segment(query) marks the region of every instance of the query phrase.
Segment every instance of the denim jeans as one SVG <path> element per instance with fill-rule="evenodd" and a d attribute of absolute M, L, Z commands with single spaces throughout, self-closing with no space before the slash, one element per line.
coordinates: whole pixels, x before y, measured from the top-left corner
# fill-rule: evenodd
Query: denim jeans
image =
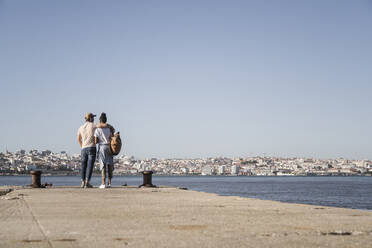
<path fill-rule="evenodd" d="M 88 148 L 83 148 L 81 151 L 81 158 L 82 168 L 81 172 L 82 180 L 87 181 L 89 182 L 91 178 L 93 170 L 96 157 L 96 147 L 86 147 Z"/>

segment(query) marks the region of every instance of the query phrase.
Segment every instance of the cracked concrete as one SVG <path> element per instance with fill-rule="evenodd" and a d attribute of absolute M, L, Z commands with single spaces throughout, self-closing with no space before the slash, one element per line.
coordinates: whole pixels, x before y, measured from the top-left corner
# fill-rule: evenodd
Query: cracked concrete
<path fill-rule="evenodd" d="M 71 187 L 55 187 L 43 189 L 16 188 L 0 198 L 0 247 L 172 247 L 338 247 L 371 247 L 372 239 L 372 211 L 367 211 L 285 203 L 211 194 L 172 188 L 143 188 L 125 187 L 106 189 L 83 189 Z"/>

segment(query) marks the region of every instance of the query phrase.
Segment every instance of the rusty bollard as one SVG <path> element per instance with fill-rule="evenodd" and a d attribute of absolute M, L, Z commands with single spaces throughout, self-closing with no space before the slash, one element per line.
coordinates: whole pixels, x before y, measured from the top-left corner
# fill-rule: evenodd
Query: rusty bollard
<path fill-rule="evenodd" d="M 151 171 L 144 171 L 142 172 L 143 176 L 143 184 L 138 187 L 156 187 L 156 186 L 152 184 L 152 176 L 153 172 Z"/>
<path fill-rule="evenodd" d="M 31 187 L 36 188 L 40 188 L 41 186 L 41 176 L 42 172 L 40 171 L 31 171 L 30 173 L 32 177 L 32 180 Z"/>

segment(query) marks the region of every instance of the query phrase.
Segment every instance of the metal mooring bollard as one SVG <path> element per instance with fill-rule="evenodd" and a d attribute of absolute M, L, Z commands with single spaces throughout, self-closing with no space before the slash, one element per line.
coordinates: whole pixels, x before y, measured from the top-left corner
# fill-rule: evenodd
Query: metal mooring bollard
<path fill-rule="evenodd" d="M 42 172 L 40 171 L 31 171 L 30 173 L 32 176 L 32 180 L 31 187 L 36 188 L 40 188 L 41 186 L 41 176 Z"/>
<path fill-rule="evenodd" d="M 144 171 L 143 173 L 142 171 L 143 177 L 143 184 L 138 187 L 156 187 L 156 186 L 152 184 L 152 176 L 153 172 L 151 171 Z"/>

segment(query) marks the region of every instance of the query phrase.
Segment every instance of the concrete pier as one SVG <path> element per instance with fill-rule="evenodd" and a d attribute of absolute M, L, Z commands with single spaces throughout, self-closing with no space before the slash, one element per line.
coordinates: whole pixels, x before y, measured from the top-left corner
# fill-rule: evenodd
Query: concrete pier
<path fill-rule="evenodd" d="M 282 203 L 237 197 L 230 197 L 173 188 L 147 188 L 127 187 L 104 189 L 85 189 L 69 187 L 55 187 L 43 189 L 18 188 L 6 193 L 7 188 L 0 189 L 3 195 L 0 196 L 0 247 L 230 247 L 349 247 L 372 247 L 372 211 L 365 211 L 318 206 Z"/>

